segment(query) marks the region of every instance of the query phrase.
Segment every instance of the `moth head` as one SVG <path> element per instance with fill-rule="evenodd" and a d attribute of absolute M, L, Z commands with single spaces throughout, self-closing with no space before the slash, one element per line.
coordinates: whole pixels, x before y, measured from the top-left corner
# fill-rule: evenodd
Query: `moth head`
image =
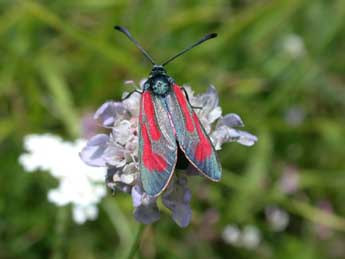
<path fill-rule="evenodd" d="M 158 76 L 162 75 L 163 76 L 167 75 L 167 73 L 165 69 L 162 65 L 154 65 L 151 71 L 150 75 L 153 76 Z"/>

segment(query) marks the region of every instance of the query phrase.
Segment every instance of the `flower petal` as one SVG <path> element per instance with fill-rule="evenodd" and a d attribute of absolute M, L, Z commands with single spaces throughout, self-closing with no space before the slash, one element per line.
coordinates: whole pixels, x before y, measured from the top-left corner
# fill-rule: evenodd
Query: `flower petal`
<path fill-rule="evenodd" d="M 210 135 L 210 138 L 216 150 L 220 150 L 223 143 L 224 143 L 227 141 L 228 133 L 229 128 L 225 126 L 219 126 L 221 127 L 217 127 Z"/>
<path fill-rule="evenodd" d="M 73 217 L 74 221 L 78 224 L 82 224 L 85 223 L 86 220 L 94 220 L 97 218 L 98 214 L 98 209 L 96 206 L 92 205 L 87 205 L 89 206 L 74 206 L 73 209 Z"/>
<path fill-rule="evenodd" d="M 128 184 L 132 184 L 138 179 L 139 175 L 139 171 L 136 165 L 136 163 L 132 162 L 133 163 L 126 164 L 123 169 L 122 171 L 121 180 L 124 183 Z"/>
<path fill-rule="evenodd" d="M 185 227 L 189 225 L 191 218 L 192 212 L 189 204 L 191 199 L 191 193 L 187 186 L 187 178 L 183 177 L 179 177 L 173 184 L 170 184 L 167 190 L 164 194 L 162 198 L 163 204 L 172 211 L 172 217 L 175 222 L 181 227 Z"/>
<path fill-rule="evenodd" d="M 210 133 L 212 126 L 211 124 L 221 117 L 222 111 L 221 107 L 219 105 L 218 107 L 219 101 L 219 100 L 217 92 L 214 86 L 209 86 L 209 87 L 206 93 L 197 95 L 198 96 L 193 96 L 188 93 L 192 105 L 197 107 L 201 107 L 203 109 L 199 109 L 195 110 L 199 118 L 201 123 L 205 129 L 207 133 Z M 192 94 L 192 91 L 187 89 L 186 87 L 187 92 L 191 92 Z"/>
<path fill-rule="evenodd" d="M 106 184 L 113 192 L 117 190 L 119 190 L 123 192 L 131 193 L 132 188 L 133 186 L 136 182 L 139 175 L 138 169 L 136 167 L 135 163 L 131 163 L 127 164 L 123 167 L 122 168 L 110 167 L 108 168 L 106 178 Z"/>
<path fill-rule="evenodd" d="M 135 92 L 128 98 L 122 101 L 122 103 L 126 110 L 130 112 L 132 116 L 137 117 L 139 117 L 140 103 L 141 96 L 139 93 Z M 128 93 L 124 93 L 124 95 L 123 97 L 127 96 Z"/>
<path fill-rule="evenodd" d="M 212 85 L 211 84 L 208 88 L 206 93 L 200 95 L 201 100 L 204 102 L 209 109 L 213 109 L 217 107 L 219 103 L 219 99 L 218 94 L 216 88 Z"/>
<path fill-rule="evenodd" d="M 136 220 L 144 224 L 150 224 L 156 221 L 160 218 L 160 213 L 157 206 L 156 201 L 156 199 L 146 194 L 139 185 L 137 185 L 132 188 L 132 196 L 133 206 L 135 207 L 134 212 L 134 216 Z"/>
<path fill-rule="evenodd" d="M 95 119 L 101 123 L 104 127 L 111 127 L 114 123 L 116 119 L 119 115 L 123 116 L 126 112 L 124 105 L 120 102 L 117 102 L 109 101 L 105 103 L 96 111 L 94 115 L 94 119 Z"/>
<path fill-rule="evenodd" d="M 132 199 L 133 205 L 134 207 L 138 207 L 142 205 L 142 198 L 143 192 L 141 188 L 139 188 L 141 187 L 137 185 L 133 187 L 132 190 L 131 195 L 132 193 Z"/>
<path fill-rule="evenodd" d="M 251 146 L 255 144 L 257 142 L 258 138 L 254 135 L 251 134 L 247 132 L 238 130 L 238 132 L 240 136 L 238 140 L 236 141 L 239 143 L 246 146 Z"/>
<path fill-rule="evenodd" d="M 136 207 L 134 210 L 134 216 L 137 221 L 142 223 L 145 224 L 150 224 L 160 219 L 160 213 L 156 204 L 153 205 L 143 206 Z"/>
<path fill-rule="evenodd" d="M 104 134 L 98 134 L 93 137 L 88 141 L 86 146 L 84 147 L 80 153 L 80 158 L 87 164 L 91 166 L 106 166 L 106 162 L 104 159 L 104 153 L 108 145 L 108 141 L 109 139 L 108 135 Z"/>
<path fill-rule="evenodd" d="M 117 125 L 113 128 L 112 133 L 114 141 L 122 145 L 125 145 L 129 140 L 132 137 L 131 132 L 131 125 L 130 121 L 126 120 L 121 120 L 121 121 L 117 123 Z"/>
<path fill-rule="evenodd" d="M 123 167 L 126 163 L 127 162 L 126 157 L 126 151 L 123 146 L 122 146 L 114 141 L 113 136 L 111 136 L 109 140 L 108 144 L 104 152 L 103 158 L 106 162 L 108 164 L 112 166 L 114 166 L 118 168 Z"/>
<path fill-rule="evenodd" d="M 208 118 L 208 122 L 211 124 L 221 117 L 222 113 L 222 111 L 221 107 L 218 106 L 216 107 L 212 110 L 209 113 L 207 117 Z"/>
<path fill-rule="evenodd" d="M 231 113 L 224 116 L 224 117 L 219 120 L 218 124 L 221 125 L 225 125 L 229 127 L 244 127 L 244 124 L 242 120 L 239 115 L 238 115 L 234 113 Z"/>
<path fill-rule="evenodd" d="M 247 132 L 238 130 L 228 127 L 225 125 L 221 125 L 220 127 L 218 124 L 216 130 L 212 132 L 210 136 L 216 150 L 220 150 L 223 143 L 230 142 L 237 142 L 241 144 L 246 146 L 250 146 L 254 145 L 257 140 L 258 140 L 257 137 Z"/>

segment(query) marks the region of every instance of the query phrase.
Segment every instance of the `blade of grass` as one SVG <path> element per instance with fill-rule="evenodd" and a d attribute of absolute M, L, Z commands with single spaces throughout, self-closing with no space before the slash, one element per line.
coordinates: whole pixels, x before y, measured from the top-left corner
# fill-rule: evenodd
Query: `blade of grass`
<path fill-rule="evenodd" d="M 114 200 L 110 198 L 106 198 L 102 203 L 102 207 L 108 216 L 111 223 L 118 235 L 120 239 L 120 245 L 119 245 L 116 253 L 116 257 L 122 258 L 124 255 L 128 254 L 129 247 L 128 246 L 132 241 L 133 237 L 132 236 L 133 231 L 131 226 L 126 217 L 122 211 Z"/>
<path fill-rule="evenodd" d="M 49 91 L 53 98 L 53 104 L 58 117 L 64 124 L 69 134 L 75 138 L 80 137 L 80 124 L 78 116 L 76 111 L 73 105 L 72 96 L 68 87 L 63 77 L 59 72 L 57 68 L 54 68 L 50 61 L 42 61 L 39 66 L 39 72 L 44 80 Z"/>
<path fill-rule="evenodd" d="M 333 213 L 326 212 L 320 209 L 316 208 L 305 202 L 300 201 L 291 199 L 284 199 L 281 203 L 287 210 L 294 214 L 296 214 L 302 217 L 315 223 L 324 225 L 336 230 L 340 231 L 345 232 L 345 219 Z"/>
<path fill-rule="evenodd" d="M 134 59 L 127 55 L 123 52 L 114 48 L 103 41 L 97 40 L 97 38 L 92 36 L 92 34 L 88 34 L 71 26 L 44 6 L 36 2 L 27 1 L 25 4 L 27 9 L 32 15 L 36 17 L 43 22 L 49 25 L 57 30 L 61 32 L 70 38 L 76 41 L 81 45 L 86 47 L 101 54 L 108 59 L 118 66 L 123 67 L 130 71 L 142 73 L 145 72 L 134 63 Z"/>
<path fill-rule="evenodd" d="M 139 224 L 137 228 L 136 236 L 134 238 L 128 254 L 125 258 L 130 259 L 134 258 L 134 257 L 137 253 L 139 250 L 140 243 L 143 231 L 144 231 L 145 225 L 143 224 Z"/>

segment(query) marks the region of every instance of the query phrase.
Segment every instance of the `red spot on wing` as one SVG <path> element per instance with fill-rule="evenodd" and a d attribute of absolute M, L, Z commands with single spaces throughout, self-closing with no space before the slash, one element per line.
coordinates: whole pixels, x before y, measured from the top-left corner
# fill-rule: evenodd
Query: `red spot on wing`
<path fill-rule="evenodd" d="M 212 147 L 209 140 L 205 135 L 201 128 L 200 122 L 198 119 L 197 115 L 194 113 L 193 114 L 193 119 L 197 130 L 197 134 L 198 134 L 200 140 L 196 147 L 195 154 L 195 158 L 199 161 L 203 161 L 209 157 L 212 153 Z"/>
<path fill-rule="evenodd" d="M 143 93 L 143 98 L 144 110 L 148 123 L 150 131 L 151 138 L 154 140 L 159 140 L 160 138 L 160 131 L 158 127 L 157 126 L 155 118 L 155 111 L 154 106 L 150 92 L 147 91 Z"/>
<path fill-rule="evenodd" d="M 142 161 L 144 165 L 149 171 L 153 171 L 164 172 L 167 168 L 167 163 L 164 158 L 160 155 L 154 152 L 153 152 L 146 126 L 145 124 L 141 124 L 142 133 L 143 141 L 143 146 Z"/>
<path fill-rule="evenodd" d="M 177 98 L 179 104 L 181 108 L 185 118 L 186 123 L 186 127 L 187 131 L 192 132 L 194 131 L 194 127 L 190 112 L 187 105 L 187 101 L 186 97 L 182 92 L 180 88 L 175 83 L 173 86 L 173 89 Z"/>

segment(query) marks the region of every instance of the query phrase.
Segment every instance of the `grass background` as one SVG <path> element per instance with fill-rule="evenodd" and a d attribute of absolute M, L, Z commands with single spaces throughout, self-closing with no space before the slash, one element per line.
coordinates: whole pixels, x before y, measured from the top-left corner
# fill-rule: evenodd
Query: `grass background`
<path fill-rule="evenodd" d="M 126 88 L 122 81 L 131 79 L 137 82 L 149 73 L 150 65 L 133 45 L 121 34 L 113 30 L 113 24 L 125 25 L 157 61 L 162 61 L 206 33 L 216 31 L 220 37 L 201 46 L 170 64 L 167 69 L 177 82 L 190 84 L 196 92 L 204 92 L 209 84 L 214 84 L 219 92 L 224 113 L 233 112 L 240 114 L 246 124 L 246 129 L 260 137 L 256 147 L 248 148 L 235 144 L 227 144 L 221 152 L 224 176 L 220 184 L 213 184 L 203 179 L 193 178 L 190 183 L 193 194 L 193 222 L 187 229 L 179 229 L 165 212 L 158 222 L 144 229 L 136 256 L 142 258 L 345 258 L 345 188 L 345 91 L 344 87 L 345 51 L 345 1 L 341 0 L 193 0 L 185 1 L 95 0 L 23 1 L 1 0 L 0 5 L 0 194 L 0 258 L 121 258 L 128 253 L 138 227 L 132 216 L 132 204 L 128 195 L 109 196 L 102 201 L 99 219 L 80 226 L 75 225 L 71 219 L 69 208 L 57 208 L 46 199 L 47 191 L 57 184 L 48 173 L 26 174 L 18 163 L 18 156 L 23 152 L 22 139 L 26 134 L 51 132 L 72 140 L 81 134 L 81 118 L 109 99 L 119 99 Z M 260 229 L 262 239 L 259 247 L 252 251 L 227 244 L 220 238 L 226 224 L 255 225 Z M 264 215 L 267 206 L 278 206 L 290 213 L 290 223 L 285 231 L 276 233 L 272 231 Z M 281 191 L 280 178 L 290 167 L 299 175 L 299 188 L 295 193 L 288 195 Z M 297 51 L 292 50 L 291 35 L 298 38 Z M 321 203 L 326 203 L 332 208 L 329 212 L 322 209 Z M 325 237 L 316 230 L 321 227 L 329 234 Z"/>

